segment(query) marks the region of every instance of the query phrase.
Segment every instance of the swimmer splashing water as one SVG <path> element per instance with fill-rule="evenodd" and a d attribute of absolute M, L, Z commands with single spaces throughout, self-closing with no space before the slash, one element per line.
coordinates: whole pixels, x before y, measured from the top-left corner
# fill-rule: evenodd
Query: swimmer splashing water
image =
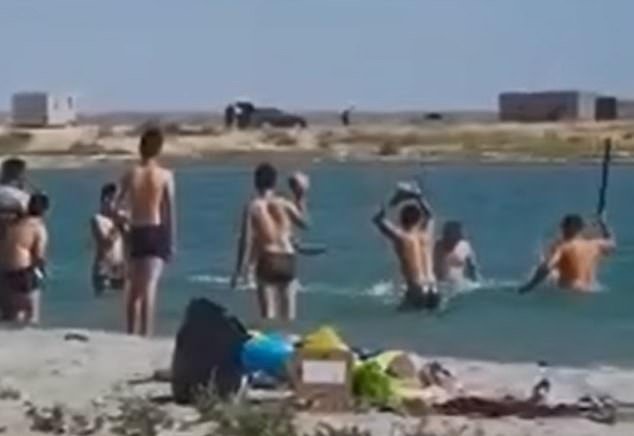
<path fill-rule="evenodd" d="M 433 268 L 432 250 L 433 240 L 433 217 L 431 208 L 425 199 L 419 187 L 414 184 L 404 184 L 399 184 L 397 191 L 389 203 L 391 208 L 400 207 L 400 223 L 396 224 L 387 218 L 387 208 L 383 205 L 372 219 L 378 229 L 392 244 L 400 265 L 402 276 L 405 283 L 405 290 L 400 310 L 425 309 L 437 309 L 440 303 L 440 296 L 436 286 Z"/>
<path fill-rule="evenodd" d="M 608 181 L 611 152 L 611 143 L 608 139 L 605 144 L 605 151 L 603 161 L 601 183 L 597 208 L 597 220 L 598 234 L 588 234 L 585 223 L 581 216 L 574 214 L 569 214 L 564 217 L 561 223 L 561 238 L 555 242 L 544 260 L 527 283 L 519 288 L 519 293 L 526 293 L 532 290 L 549 277 L 554 277 L 559 287 L 581 292 L 590 292 L 596 287 L 596 272 L 601 259 L 615 249 L 616 245 L 615 239 L 606 222 L 606 196 Z"/>

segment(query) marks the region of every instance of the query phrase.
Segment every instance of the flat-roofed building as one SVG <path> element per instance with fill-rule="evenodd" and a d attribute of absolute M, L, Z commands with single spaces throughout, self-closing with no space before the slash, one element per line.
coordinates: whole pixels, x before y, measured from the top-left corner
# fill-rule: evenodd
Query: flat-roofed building
<path fill-rule="evenodd" d="M 51 127 L 64 126 L 72 124 L 77 120 L 77 111 L 75 97 L 68 95 L 54 95 L 44 92 L 20 92 L 13 95 L 11 105 L 11 120 L 13 125 L 25 127 Z"/>

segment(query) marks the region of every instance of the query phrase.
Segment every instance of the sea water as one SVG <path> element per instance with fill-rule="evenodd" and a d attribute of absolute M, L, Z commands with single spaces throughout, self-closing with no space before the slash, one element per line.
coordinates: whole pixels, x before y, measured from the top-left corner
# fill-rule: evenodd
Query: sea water
<path fill-rule="evenodd" d="M 370 348 L 405 348 L 435 355 L 576 364 L 604 363 L 629 365 L 634 363 L 634 231 L 631 224 L 634 212 L 631 196 L 634 174 L 628 167 L 613 167 L 608 203 L 609 221 L 618 236 L 619 250 L 603 264 L 599 279 L 603 290 L 589 295 L 574 295 L 547 287 L 520 297 L 514 289 L 528 275 L 551 238 L 555 236 L 561 215 L 573 211 L 590 217 L 596 203 L 599 168 L 593 165 L 521 166 L 317 163 L 302 165 L 312 178 L 310 201 L 312 228 L 303 239 L 328 245 L 327 255 L 301 258 L 300 271 L 299 318 L 293 329 L 302 333 L 325 323 L 337 327 L 352 345 Z M 202 295 L 224 305 L 248 323 L 254 319 L 254 296 L 250 291 L 229 289 L 228 279 L 235 263 L 235 246 L 241 209 L 251 190 L 251 166 L 244 164 L 213 164 L 180 166 L 176 171 L 180 233 L 177 256 L 168 267 L 159 292 L 157 313 L 158 333 L 166 335 L 175 333 L 189 299 Z M 392 250 L 371 225 L 371 216 L 399 180 L 421 181 L 439 220 L 461 219 L 476 250 L 485 280 L 481 287 L 454 296 L 440 314 L 397 313 L 394 290 L 398 275 Z M 121 168 L 96 168 L 33 171 L 33 179 L 51 195 L 53 207 L 49 217 L 51 238 L 49 282 L 43 298 L 43 325 L 119 330 L 123 327 L 123 305 L 120 293 L 94 298 L 89 277 L 93 253 L 88 220 L 97 208 L 100 185 L 120 177 Z"/>

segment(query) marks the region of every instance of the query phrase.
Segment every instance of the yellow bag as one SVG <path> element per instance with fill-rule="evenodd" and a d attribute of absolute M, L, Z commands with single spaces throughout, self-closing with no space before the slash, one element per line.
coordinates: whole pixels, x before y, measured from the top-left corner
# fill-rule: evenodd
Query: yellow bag
<path fill-rule="evenodd" d="M 335 350 L 344 351 L 349 351 L 349 347 L 341 338 L 335 330 L 335 329 L 329 326 L 323 326 L 304 337 L 302 343 L 302 348 L 311 351 L 331 351 Z"/>

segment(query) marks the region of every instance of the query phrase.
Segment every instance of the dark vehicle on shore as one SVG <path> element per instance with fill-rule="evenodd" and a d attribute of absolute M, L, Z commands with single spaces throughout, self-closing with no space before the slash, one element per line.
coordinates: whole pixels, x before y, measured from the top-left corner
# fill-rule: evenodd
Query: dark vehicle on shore
<path fill-rule="evenodd" d="M 252 128 L 272 127 L 285 128 L 303 128 L 307 127 L 307 123 L 305 119 L 298 115 L 286 112 L 276 108 L 264 107 L 260 108 L 255 106 L 249 102 L 238 102 L 227 107 L 226 111 L 225 124 L 229 127 L 234 125 L 241 129 Z"/>

